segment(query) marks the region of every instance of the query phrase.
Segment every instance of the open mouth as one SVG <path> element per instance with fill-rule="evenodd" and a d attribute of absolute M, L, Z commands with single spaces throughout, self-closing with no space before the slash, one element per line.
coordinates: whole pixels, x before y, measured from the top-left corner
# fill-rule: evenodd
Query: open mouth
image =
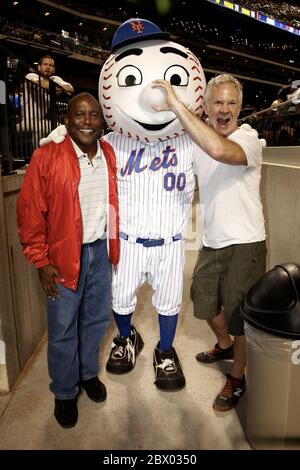
<path fill-rule="evenodd" d="M 150 124 L 142 123 L 138 121 L 135 120 L 135 122 L 136 122 L 145 129 L 151 131 L 156 131 L 164 129 L 166 127 L 176 119 L 177 118 L 175 118 L 170 121 L 166 123 L 158 124 Z"/>
<path fill-rule="evenodd" d="M 218 124 L 222 126 L 226 126 L 230 121 L 230 118 L 222 118 L 221 117 L 217 118 L 217 120 Z"/>

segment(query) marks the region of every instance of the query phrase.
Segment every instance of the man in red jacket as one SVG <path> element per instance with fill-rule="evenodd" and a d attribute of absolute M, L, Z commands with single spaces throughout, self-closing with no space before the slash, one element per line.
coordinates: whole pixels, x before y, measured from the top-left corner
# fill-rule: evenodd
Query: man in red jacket
<path fill-rule="evenodd" d="M 66 121 L 68 136 L 59 146 L 53 143 L 34 152 L 18 199 L 17 212 L 19 233 L 25 257 L 37 267 L 42 286 L 48 298 L 48 366 L 51 379 L 50 389 L 55 395 L 55 417 L 62 427 L 73 427 L 78 420 L 77 400 L 81 386 L 92 400 L 100 402 L 106 399 L 106 387 L 97 377 L 99 345 L 111 318 L 111 284 L 109 260 L 116 267 L 119 248 L 115 155 L 110 143 L 99 141 L 102 124 L 102 117 L 98 101 L 89 93 L 81 93 L 70 101 Z"/>

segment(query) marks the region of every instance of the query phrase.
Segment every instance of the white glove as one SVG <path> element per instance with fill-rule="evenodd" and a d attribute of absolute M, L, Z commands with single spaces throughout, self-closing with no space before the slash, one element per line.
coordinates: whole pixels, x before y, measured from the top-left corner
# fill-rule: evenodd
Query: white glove
<path fill-rule="evenodd" d="M 265 139 L 264 138 L 260 138 L 262 139 L 259 139 L 261 143 L 263 148 L 265 148 L 267 145 L 267 143 Z"/>
<path fill-rule="evenodd" d="M 258 137 L 258 132 L 254 129 L 249 124 L 245 123 L 239 126 L 248 132 Z M 259 139 L 263 148 L 266 147 L 266 140 L 264 139 Z"/>
<path fill-rule="evenodd" d="M 66 134 L 67 136 L 67 130 L 65 126 L 66 125 L 60 125 L 51 132 L 47 137 L 48 138 L 42 138 L 39 143 L 40 146 L 43 146 L 51 142 L 53 142 L 57 144 L 63 142 L 65 139 Z"/>
<path fill-rule="evenodd" d="M 248 132 L 258 137 L 258 134 L 256 130 L 251 127 L 252 126 L 246 123 L 245 123 L 240 126 L 240 127 L 247 131 Z"/>
<path fill-rule="evenodd" d="M 41 140 L 40 138 L 39 145 L 41 147 L 50 143 L 51 143 L 51 140 L 48 138 L 42 138 Z"/>

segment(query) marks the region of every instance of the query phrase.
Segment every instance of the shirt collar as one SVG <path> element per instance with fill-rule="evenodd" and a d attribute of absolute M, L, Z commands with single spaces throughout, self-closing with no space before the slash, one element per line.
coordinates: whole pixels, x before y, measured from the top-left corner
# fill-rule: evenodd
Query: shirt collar
<path fill-rule="evenodd" d="M 78 146 L 74 141 L 72 138 L 70 138 L 77 156 L 79 160 L 85 157 L 86 155 Z M 96 154 L 94 158 L 96 159 L 100 159 L 101 157 L 101 149 L 99 141 L 99 138 L 97 141 L 97 149 Z"/>

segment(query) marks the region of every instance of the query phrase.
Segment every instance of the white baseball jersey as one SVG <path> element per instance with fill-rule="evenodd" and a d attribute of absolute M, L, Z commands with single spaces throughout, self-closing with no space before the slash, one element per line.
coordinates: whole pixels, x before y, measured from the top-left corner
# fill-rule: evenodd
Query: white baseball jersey
<path fill-rule="evenodd" d="M 146 143 L 129 138 L 116 133 L 110 133 L 104 137 L 113 146 L 116 155 L 119 204 L 120 231 L 132 237 L 166 238 L 183 232 L 190 213 L 194 190 L 193 152 L 193 146 L 189 137 L 185 134 L 174 139 L 167 140 L 162 142 Z"/>
<path fill-rule="evenodd" d="M 136 293 L 139 287 L 147 280 L 153 288 L 153 304 L 159 314 L 166 315 L 178 314 L 182 300 L 184 256 L 184 240 L 172 241 L 172 235 L 183 234 L 190 211 L 194 192 L 194 184 L 193 158 L 194 146 L 190 138 L 185 134 L 174 139 L 147 144 L 115 133 L 110 133 L 104 137 L 114 147 L 117 163 L 120 231 L 126 234 L 131 238 L 127 241 L 121 239 L 119 264 L 112 280 L 113 310 L 119 314 L 129 314 L 133 312 L 137 303 Z M 165 239 L 165 244 L 158 247 L 146 247 L 134 241 L 139 237 L 144 238 Z"/>

